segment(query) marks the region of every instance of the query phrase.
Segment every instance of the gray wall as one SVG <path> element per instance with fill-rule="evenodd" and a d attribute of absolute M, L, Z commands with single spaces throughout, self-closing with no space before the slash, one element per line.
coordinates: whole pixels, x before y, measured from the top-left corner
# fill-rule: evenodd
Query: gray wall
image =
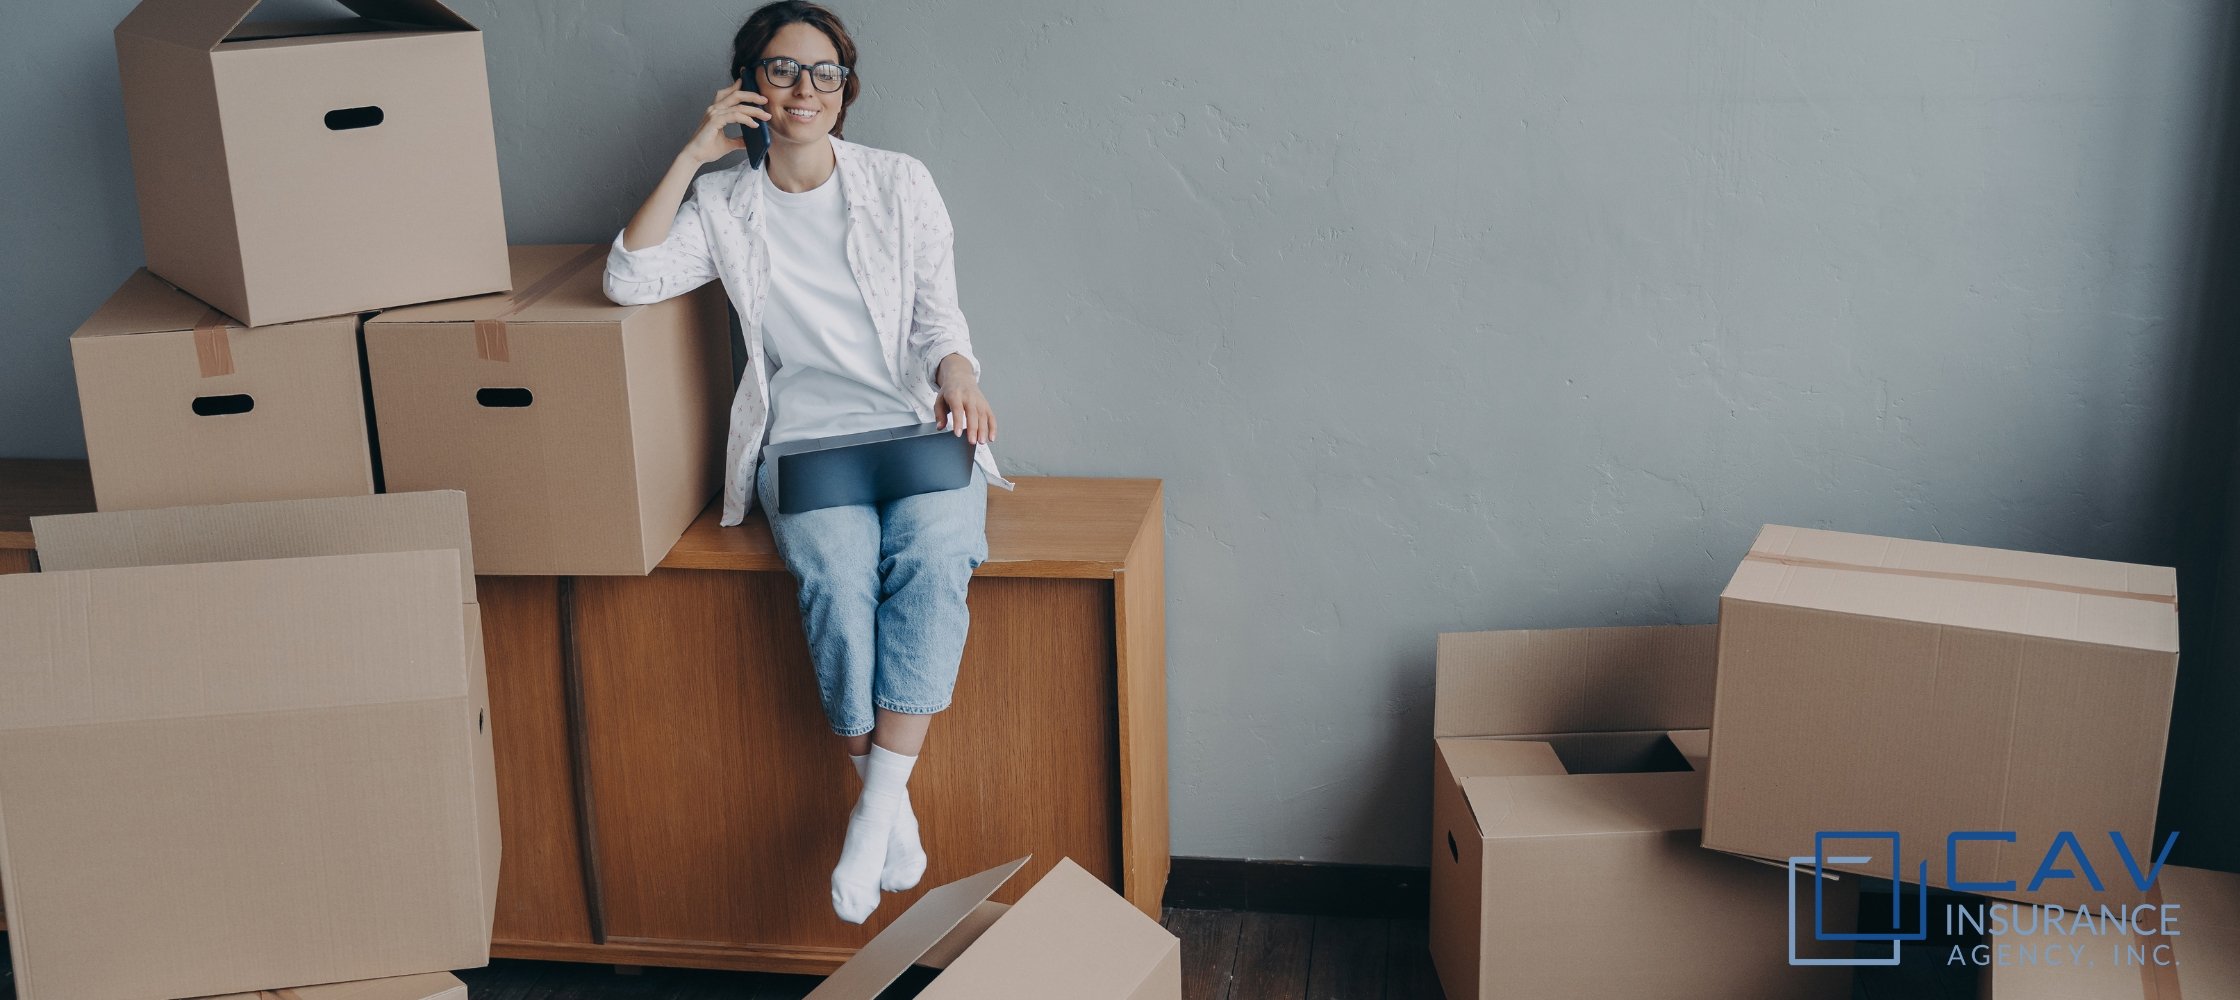
<path fill-rule="evenodd" d="M 1011 473 L 1160 476 L 1168 482 L 1173 846 L 1176 854 L 1424 864 L 1434 633 L 1475 628 L 1710 621 L 1717 591 L 1758 525 L 1772 521 L 2126 559 L 2176 560 L 2174 448 L 2198 337 L 2202 231 L 2226 17 L 2217 0 L 1973 0 L 1969 3 L 1613 0 L 1409 3 L 837 3 L 865 50 L 851 139 L 912 152 L 930 164 L 957 221 L 962 295 L 1004 429 L 998 452 Z M 9 6 L 0 38 L 7 238 L 0 242 L 0 455 L 81 454 L 64 337 L 139 258 L 109 33 L 130 0 Z M 516 242 L 607 239 L 643 195 L 717 85 L 744 2 L 460 3 L 487 30 L 509 225 Z"/>

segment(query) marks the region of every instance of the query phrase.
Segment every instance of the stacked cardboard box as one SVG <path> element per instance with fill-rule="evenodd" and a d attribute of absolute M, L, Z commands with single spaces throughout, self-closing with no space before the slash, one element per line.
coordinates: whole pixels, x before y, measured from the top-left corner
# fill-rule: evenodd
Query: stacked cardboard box
<path fill-rule="evenodd" d="M 102 511 L 434 489 L 467 490 L 490 574 L 647 574 L 716 492 L 731 367 L 727 315 L 719 286 L 647 307 L 615 307 L 600 291 L 602 247 L 506 247 L 481 32 L 436 0 L 343 0 L 350 16 L 318 21 L 251 21 L 258 0 L 143 0 L 114 32 L 148 262 L 71 338 L 97 505 Z"/>
<path fill-rule="evenodd" d="M 362 396 L 357 316 L 342 316 L 248 329 L 144 270 L 136 273 L 70 338 L 86 442 L 98 507 L 103 510 L 369 494 L 374 492 L 373 462 Z"/>
<path fill-rule="evenodd" d="M 718 488 L 731 375 L 725 298 L 717 284 L 650 306 L 618 306 L 605 297 L 602 286 L 605 245 L 513 247 L 514 293 L 387 310 L 365 325 L 366 356 L 388 489 L 462 489 L 470 497 L 479 571 L 489 574 L 644 575 L 661 561 Z"/>
<path fill-rule="evenodd" d="M 1924 884 L 2009 902 L 2121 913 L 2183 897 L 2196 914 L 2188 965 L 2089 971 L 1995 969 L 2000 997 L 2154 996 L 2158 977 L 2217 992 L 2229 979 L 2216 942 L 2240 922 L 2240 880 L 2168 867 L 2154 824 L 2178 655 L 2174 572 L 2166 568 L 1768 526 L 1732 575 L 1713 627 L 1452 634 L 1440 637 L 1437 702 L 1431 946 L 1449 996 L 1829 996 L 1841 983 L 1807 977 L 1896 954 L 1896 936 L 1853 937 L 1858 875 L 1901 882 L 1898 933 L 1923 931 Z M 1618 836 L 1697 829 L 1684 850 L 1622 850 Z M 2130 992 L 2083 992 L 2097 977 L 2127 984 Z M 1784 869 L 1814 871 L 1818 876 L 1783 888 Z M 2090 940 L 2098 952 L 2131 942 L 2120 935 Z M 1649 962 L 1600 963 L 1613 948 Z"/>
<path fill-rule="evenodd" d="M 1896 862 L 1909 881 L 1926 871 L 1926 884 L 2061 905 L 2137 902 L 2145 892 L 2129 878 L 2123 852 L 2143 866 L 2159 853 L 2154 826 L 2177 667 L 2175 571 L 2165 568 L 1768 525 L 1721 595 L 1719 677 L 1705 820 L 1706 847 L 1769 859 L 1813 854 L 1819 832 L 1891 832 L 1903 858 L 1848 837 L 1843 853 L 1872 852 L 1873 862 L 1830 867 L 1889 878 Z M 2059 863 L 2077 877 L 2049 877 L 2033 891 L 2033 878 L 2059 845 Z"/>
<path fill-rule="evenodd" d="M 478 29 L 435 0 L 345 0 L 354 17 L 312 22 L 246 22 L 259 0 L 145 0 L 117 26 L 115 40 L 148 269 L 225 313 L 259 326 L 507 289 L 503 217 L 482 37 Z"/>
<path fill-rule="evenodd" d="M 1448 1000 L 1483 998 L 1819 998 L 1846 994 L 1850 970 L 1840 966 L 1791 967 L 1782 948 L 1792 925 L 1785 869 L 1700 849 L 1703 732 L 1712 712 L 1715 629 L 1697 626 L 1442 634 L 1437 657 L 1430 946 Z M 1856 896 L 1854 879 L 1823 888 L 1834 923 L 1847 931 Z"/>
<path fill-rule="evenodd" d="M 0 868 L 20 998 L 153 1000 L 437 972 L 487 962 L 500 848 L 488 698 L 464 497 L 453 491 L 34 518 L 43 571 L 0 581 L 0 732 Z"/>

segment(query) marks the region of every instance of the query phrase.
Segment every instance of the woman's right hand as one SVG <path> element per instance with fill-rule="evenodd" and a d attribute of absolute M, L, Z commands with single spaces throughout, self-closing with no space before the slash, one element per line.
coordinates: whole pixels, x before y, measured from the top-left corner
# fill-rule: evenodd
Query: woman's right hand
<path fill-rule="evenodd" d="M 725 135 L 725 125 L 740 124 L 745 127 L 766 128 L 773 115 L 761 106 L 767 103 L 767 97 L 754 90 L 744 89 L 736 79 L 732 84 L 716 92 L 714 101 L 705 111 L 698 127 L 679 156 L 698 164 L 710 163 L 729 153 L 745 148 L 744 140 Z"/>

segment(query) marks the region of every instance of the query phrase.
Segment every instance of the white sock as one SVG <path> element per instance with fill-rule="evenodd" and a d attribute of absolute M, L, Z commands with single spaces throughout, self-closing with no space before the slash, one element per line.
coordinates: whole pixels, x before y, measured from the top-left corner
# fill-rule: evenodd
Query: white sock
<path fill-rule="evenodd" d="M 850 923 L 863 923 L 878 906 L 880 877 L 885 865 L 888 844 L 906 790 L 907 778 L 916 758 L 896 754 L 874 747 L 865 768 L 863 789 L 851 813 L 840 859 L 831 876 L 832 899 L 836 915 Z"/>
<path fill-rule="evenodd" d="M 923 876 L 927 861 L 920 837 L 919 828 L 905 787 L 899 812 L 891 831 L 885 863 L 881 872 L 880 889 L 890 892 L 907 891 L 915 886 Z M 849 756 L 859 778 L 864 777 L 871 754 Z M 874 752 L 884 754 L 892 753 L 874 746 Z"/>

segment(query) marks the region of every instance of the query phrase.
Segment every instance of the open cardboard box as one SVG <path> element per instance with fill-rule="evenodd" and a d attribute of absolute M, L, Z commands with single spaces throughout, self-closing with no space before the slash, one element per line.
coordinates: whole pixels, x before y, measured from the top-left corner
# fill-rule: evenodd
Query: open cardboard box
<path fill-rule="evenodd" d="M 96 504 L 102 511 L 371 494 L 375 488 L 355 314 L 250 329 L 143 269 L 135 273 L 69 338 Z"/>
<path fill-rule="evenodd" d="M 507 289 L 504 223 L 481 31 L 435 0 L 344 0 L 335 11 L 357 17 L 288 25 L 243 22 L 259 0 L 143 0 L 117 27 L 114 34 L 148 269 L 231 315 L 259 326 Z"/>
<path fill-rule="evenodd" d="M 924 1000 L 1181 1000 L 1180 940 L 1069 859 L 1062 859 L 1015 903 L 1005 906 L 989 898 L 1030 859 L 1023 858 L 929 891 L 807 996 L 812 1000 L 901 1000 L 884 992 L 913 964 L 944 970 L 913 996 Z"/>
<path fill-rule="evenodd" d="M 1851 970 L 1841 966 L 1798 967 L 1788 964 L 1791 877 L 1784 869 L 1701 849 L 1699 834 L 1716 631 L 1710 626 L 1455 633 L 1441 635 L 1437 662 L 1430 946 L 1448 1000 L 1511 998 L 1816 998 L 1847 995 Z M 1849 931 L 1856 917 L 1856 880 L 1823 881 L 1828 931 Z M 1798 936 L 1801 957 L 1848 955 L 1848 947 L 1815 945 L 1808 925 Z M 1795 876 L 1809 899 L 1811 877 Z"/>
<path fill-rule="evenodd" d="M 159 1000 L 437 972 L 487 963 L 500 850 L 488 692 L 463 495 L 438 492 L 33 518 L 42 572 L 0 577 L 0 751 L 0 870 L 19 1000 Z"/>
<path fill-rule="evenodd" d="M 717 492 L 730 395 L 729 315 L 721 287 L 714 283 L 654 305 L 616 306 L 602 291 L 605 246 L 516 246 L 511 252 L 518 292 L 391 310 L 367 321 L 364 336 L 386 487 L 391 490 L 463 489 L 472 509 L 478 572 L 499 575 L 645 575 L 653 570 Z"/>
<path fill-rule="evenodd" d="M 1820 831 L 1891 831 L 1903 856 L 1893 865 L 1890 838 L 1830 840 L 1830 853 L 1873 858 L 1834 869 L 1916 880 L 1926 859 L 1928 885 L 2064 905 L 2137 902 L 2141 897 L 2109 832 L 2118 831 L 2142 868 L 2161 854 L 2155 824 L 2178 660 L 2175 574 L 2168 568 L 1767 525 L 1721 595 L 1716 710 L 1704 829 L 1706 847 L 1772 860 L 1812 854 Z M 2088 862 L 2105 890 L 2096 892 L 2084 877 L 2048 879 L 2035 894 L 2027 885 L 2067 831 L 2085 859 L 2064 847 L 2052 866 L 2078 872 Z M 2007 892 L 1954 884 L 1945 845 L 1953 833 L 1983 834 L 1956 844 L 1959 882 L 2014 884 Z"/>
<path fill-rule="evenodd" d="M 2149 914 L 2144 924 L 2158 933 L 2135 934 L 2093 923 L 2092 931 L 2079 931 L 2067 918 L 2061 920 L 2062 934 L 2047 935 L 2042 920 L 2023 915 L 2022 921 L 2036 933 L 1989 935 L 1985 1000 L 2179 1000 L 2240 997 L 2240 875 L 2174 866 L 2163 867 L 2146 902 L 2168 910 L 2170 935 L 2160 934 L 2164 913 Z"/>

